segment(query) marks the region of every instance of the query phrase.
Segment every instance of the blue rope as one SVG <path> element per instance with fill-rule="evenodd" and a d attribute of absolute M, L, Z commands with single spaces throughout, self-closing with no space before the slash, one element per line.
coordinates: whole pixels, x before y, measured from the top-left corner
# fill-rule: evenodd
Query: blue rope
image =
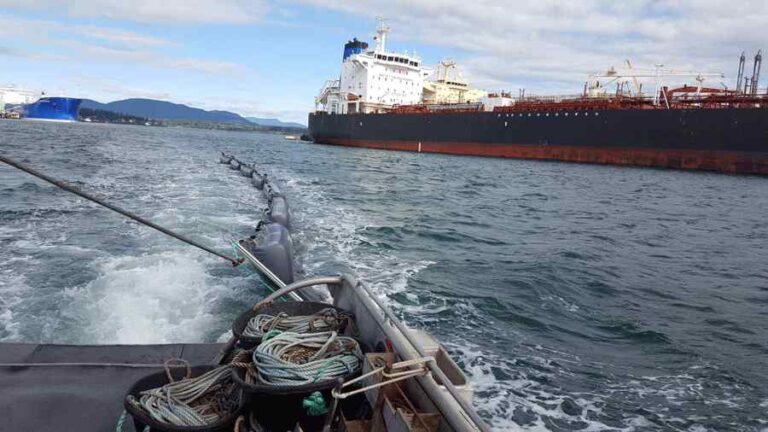
<path fill-rule="evenodd" d="M 118 419 L 116 426 L 115 432 L 122 432 L 123 430 L 123 425 L 127 418 L 127 411 L 123 409 L 122 413 Z M 147 425 L 143 428 L 142 432 L 151 432 L 151 428 Z"/>
<path fill-rule="evenodd" d="M 123 410 L 122 413 L 118 419 L 115 430 L 115 432 L 122 432 L 122 428 L 125 421 L 126 420 L 127 412 L 126 410 Z"/>
<path fill-rule="evenodd" d="M 238 251 L 237 244 L 236 242 L 233 242 L 231 245 L 235 258 L 239 260 L 241 257 Z"/>

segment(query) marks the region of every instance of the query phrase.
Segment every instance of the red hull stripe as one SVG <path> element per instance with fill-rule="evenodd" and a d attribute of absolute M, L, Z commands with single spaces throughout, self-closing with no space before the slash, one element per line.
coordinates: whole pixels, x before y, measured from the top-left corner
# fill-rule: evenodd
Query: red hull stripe
<path fill-rule="evenodd" d="M 614 148 L 579 146 L 527 145 L 460 142 L 428 142 L 340 139 L 326 138 L 316 141 L 319 143 L 346 146 L 405 151 L 465 155 L 560 161 L 603 164 L 640 166 L 713 171 L 731 173 L 768 175 L 768 153 L 758 153 L 665 149 L 625 148 Z"/>

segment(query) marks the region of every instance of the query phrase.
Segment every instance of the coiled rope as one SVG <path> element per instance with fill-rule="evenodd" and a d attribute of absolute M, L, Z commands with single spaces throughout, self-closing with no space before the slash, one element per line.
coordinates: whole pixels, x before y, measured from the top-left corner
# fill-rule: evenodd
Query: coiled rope
<path fill-rule="evenodd" d="M 286 313 L 281 313 L 276 316 L 265 314 L 259 314 L 250 319 L 242 333 L 244 336 L 253 337 L 261 337 L 273 330 L 278 330 L 282 332 L 301 333 L 301 334 L 308 333 L 325 332 L 339 330 L 349 321 L 350 317 L 345 314 L 340 314 L 335 308 L 325 308 L 312 315 L 294 316 L 290 316 Z"/>
<path fill-rule="evenodd" d="M 220 420 L 226 415 L 236 410 L 240 403 L 240 392 L 232 380 L 230 365 L 225 365 L 211 370 L 195 378 L 185 378 L 175 382 L 171 379 L 170 383 L 158 388 L 142 391 L 137 398 L 132 395 L 127 396 L 127 401 L 136 408 L 144 412 L 153 419 L 166 424 L 178 426 L 206 426 Z M 167 367 L 166 373 L 172 378 Z"/>
<path fill-rule="evenodd" d="M 253 362 L 256 368 L 256 376 L 259 381 L 265 384 L 273 385 L 296 386 L 314 383 L 344 376 L 357 370 L 361 364 L 362 354 L 358 342 L 350 337 L 338 336 L 334 330 L 330 332 L 301 334 L 289 332 L 283 332 L 262 342 L 253 352 Z"/>

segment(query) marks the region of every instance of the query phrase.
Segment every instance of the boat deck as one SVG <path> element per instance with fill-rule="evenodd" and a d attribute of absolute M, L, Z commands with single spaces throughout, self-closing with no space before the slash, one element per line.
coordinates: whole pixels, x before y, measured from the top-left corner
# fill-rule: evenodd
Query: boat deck
<path fill-rule="evenodd" d="M 208 364 L 221 350 L 222 344 L 115 345 L 89 346 L 3 343 L 0 355 L 0 404 L 3 413 L 0 431 L 107 431 L 114 430 L 122 412 L 125 393 L 132 383 L 145 375 L 163 370 L 163 362 L 170 358 L 182 358 L 192 364 Z M 121 429 L 126 432 L 134 432 L 133 424 L 129 415 Z"/>

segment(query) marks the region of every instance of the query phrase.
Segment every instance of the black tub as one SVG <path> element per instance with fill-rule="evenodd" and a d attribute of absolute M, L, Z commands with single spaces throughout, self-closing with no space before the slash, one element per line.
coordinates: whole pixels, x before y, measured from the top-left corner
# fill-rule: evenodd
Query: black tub
<path fill-rule="evenodd" d="M 245 379 L 245 369 L 233 369 L 233 380 L 244 390 L 245 406 L 254 410 L 254 415 L 257 421 L 268 430 L 279 431 L 293 430 L 295 425 L 304 415 L 302 403 L 303 399 L 317 391 L 321 393 L 328 407 L 332 402 L 331 390 L 338 384 L 340 379 L 345 381 L 360 374 L 361 369 L 360 367 L 345 376 L 300 386 L 286 386 L 258 384 L 246 384 Z"/>
<path fill-rule="evenodd" d="M 335 309 L 339 315 L 348 315 L 352 320 L 352 315 L 348 312 L 325 303 L 315 302 L 307 302 L 288 301 L 284 302 L 277 302 L 266 305 L 255 310 L 250 309 L 239 316 L 234 322 L 232 328 L 233 333 L 242 346 L 249 349 L 261 343 L 261 337 L 252 337 L 241 335 L 247 325 L 250 319 L 259 314 L 266 314 L 275 316 L 283 311 L 290 316 L 299 316 L 312 315 L 324 309 L 329 308 Z M 339 334 L 343 334 L 346 327 L 342 326 L 338 331 Z"/>
<path fill-rule="evenodd" d="M 129 390 L 124 401 L 124 406 L 127 412 L 131 414 L 134 422 L 135 431 L 143 431 L 145 426 L 150 426 L 150 431 L 179 432 L 229 432 L 233 430 L 234 423 L 242 411 L 244 405 L 242 396 L 240 406 L 228 416 L 219 421 L 206 426 L 178 426 L 170 425 L 156 421 L 148 416 L 142 411 L 137 409 L 126 401 L 129 394 L 138 397 L 139 392 L 159 387 L 169 383 L 165 370 L 144 377 L 137 381 Z M 197 377 L 219 366 L 204 365 L 191 367 L 191 377 Z M 175 367 L 170 369 L 171 373 L 175 380 L 180 380 L 185 376 L 187 369 L 184 367 Z"/>

